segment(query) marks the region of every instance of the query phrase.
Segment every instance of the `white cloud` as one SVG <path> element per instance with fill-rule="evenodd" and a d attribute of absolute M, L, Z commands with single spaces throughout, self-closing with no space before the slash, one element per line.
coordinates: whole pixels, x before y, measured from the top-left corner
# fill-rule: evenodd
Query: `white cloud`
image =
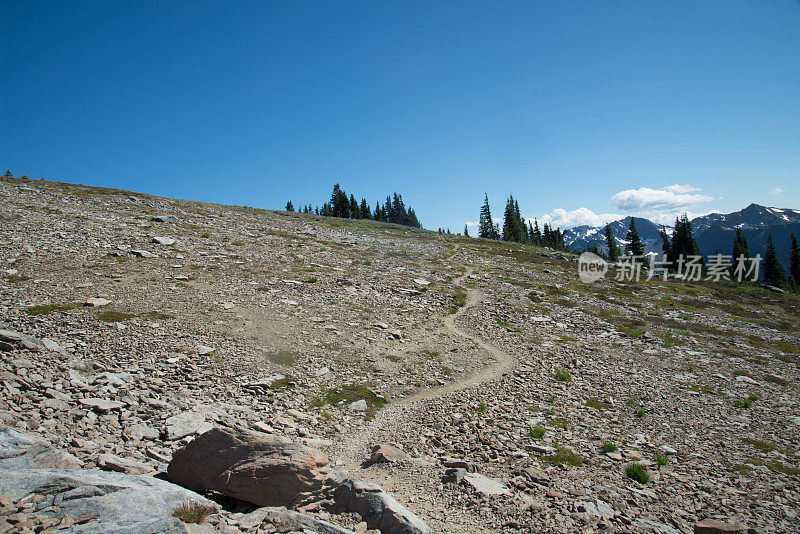
<path fill-rule="evenodd" d="M 787 190 L 781 187 L 777 187 L 770 191 L 771 196 L 772 195 L 779 195 L 785 192 Z"/>
<path fill-rule="evenodd" d="M 545 223 L 563 230 L 585 225 L 596 227 L 600 227 L 631 215 L 648 219 L 656 223 L 671 227 L 677 217 L 685 213 L 691 219 L 715 212 L 711 208 L 689 209 L 716 199 L 708 195 L 697 193 L 700 189 L 690 185 L 673 184 L 660 189 L 644 188 L 625 190 L 612 196 L 611 203 L 620 213 L 597 213 L 585 207 L 573 210 L 558 208 L 549 213 L 537 217 L 540 227 Z M 533 219 L 529 217 L 525 220 L 532 223 Z"/>
<path fill-rule="evenodd" d="M 675 184 L 668 186 L 664 187 L 664 190 L 674 193 L 679 194 L 685 194 L 700 191 L 700 189 L 693 186 L 688 185 L 681 185 Z"/>
<path fill-rule="evenodd" d="M 587 208 L 583 207 L 576 210 L 569 211 L 559 208 L 555 209 L 552 213 L 543 215 L 539 219 L 540 226 L 545 223 L 547 223 L 554 227 L 558 227 L 565 229 L 583 225 L 596 226 L 601 226 L 619 219 L 624 218 L 624 215 L 612 213 L 598 214 Z M 532 219 L 527 219 L 532 222 Z"/>
<path fill-rule="evenodd" d="M 696 205 L 714 200 L 710 195 L 678 193 L 668 188 L 678 188 L 684 191 L 691 186 L 669 186 L 663 189 L 655 189 L 644 187 L 637 189 L 624 190 L 614 195 L 611 199 L 612 203 L 617 209 L 638 214 L 642 212 L 667 211 L 679 211 Z"/>
<path fill-rule="evenodd" d="M 477 221 L 467 221 L 466 220 L 465 225 L 469 227 L 477 227 L 481 224 Z M 494 218 L 491 220 L 495 223 L 499 223 L 503 220 L 499 218 Z"/>

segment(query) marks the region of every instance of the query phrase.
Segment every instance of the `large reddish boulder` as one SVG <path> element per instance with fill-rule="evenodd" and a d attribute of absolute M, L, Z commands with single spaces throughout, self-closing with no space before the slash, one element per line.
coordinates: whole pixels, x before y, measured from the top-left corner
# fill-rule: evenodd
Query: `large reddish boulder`
<path fill-rule="evenodd" d="M 224 430 L 215 428 L 201 435 L 184 447 L 175 452 L 168 467 L 168 480 L 195 491 L 212 490 L 228 496 L 260 506 L 283 506 L 290 507 L 315 498 L 328 488 L 328 460 L 320 451 L 295 443 L 284 437 L 253 432 Z"/>
<path fill-rule="evenodd" d="M 410 460 L 410 457 L 402 450 L 392 445 L 384 443 L 385 444 L 378 444 L 373 446 L 372 451 L 372 455 L 370 459 L 370 463 L 400 463 Z"/>

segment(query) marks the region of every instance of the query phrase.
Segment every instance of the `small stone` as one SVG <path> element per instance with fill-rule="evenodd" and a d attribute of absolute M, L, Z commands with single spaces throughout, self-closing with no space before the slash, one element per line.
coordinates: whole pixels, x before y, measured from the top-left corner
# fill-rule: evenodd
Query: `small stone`
<path fill-rule="evenodd" d="M 150 466 L 134 460 L 117 456 L 112 454 L 103 454 L 98 458 L 97 465 L 103 470 L 119 472 L 130 474 L 142 474 L 154 471 Z"/>
<path fill-rule="evenodd" d="M 512 494 L 508 487 L 500 481 L 495 479 L 490 478 L 478 473 L 468 473 L 463 477 L 462 482 L 470 486 L 478 493 L 489 496 L 500 495 L 510 495 Z"/>
<path fill-rule="evenodd" d="M 610 505 L 599 499 L 593 498 L 584 500 L 573 503 L 573 509 L 575 513 L 584 513 L 590 516 L 599 517 L 606 519 L 610 519 L 614 517 L 615 513 L 614 509 Z"/>
<path fill-rule="evenodd" d="M 84 399 L 79 399 L 80 403 L 95 409 L 101 412 L 105 412 L 122 408 L 125 404 L 119 401 L 113 401 L 97 398 L 86 398 Z"/>
<path fill-rule="evenodd" d="M 135 250 L 131 250 L 130 253 L 135 256 L 145 258 L 155 258 L 159 256 L 155 254 L 145 250 L 137 249 Z"/>
<path fill-rule="evenodd" d="M 155 236 L 157 237 L 153 237 L 153 242 L 163 246 L 170 246 L 176 243 L 176 240 L 172 238 L 168 237 L 167 237 Z"/>
<path fill-rule="evenodd" d="M 84 303 L 84 305 L 94 307 L 100 307 L 105 306 L 111 303 L 111 301 L 107 299 L 100 297 L 94 297 L 87 299 Z"/>
<path fill-rule="evenodd" d="M 160 435 L 159 431 L 149 425 L 141 424 L 136 424 L 127 428 L 126 431 L 131 437 L 140 440 L 157 440 Z"/>
<path fill-rule="evenodd" d="M 366 400 L 362 399 L 358 400 L 347 405 L 347 409 L 351 411 L 358 412 L 365 412 L 368 407 Z"/>

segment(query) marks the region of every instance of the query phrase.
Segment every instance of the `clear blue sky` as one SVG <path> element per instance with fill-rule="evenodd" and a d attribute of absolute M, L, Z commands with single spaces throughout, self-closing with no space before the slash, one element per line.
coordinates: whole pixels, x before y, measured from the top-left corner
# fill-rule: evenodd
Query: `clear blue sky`
<path fill-rule="evenodd" d="M 471 2 L 135 1 L 65 2 L 4 0 L 0 6 L 0 165 L 18 174 L 122 188 L 177 197 L 271 208 L 324 201 L 337 180 L 346 191 L 373 202 L 396 189 L 415 209 L 424 226 L 462 231 L 465 221 L 476 221 L 485 190 L 498 217 L 509 192 L 515 194 L 525 215 L 538 217 L 563 209 L 560 223 L 633 212 L 658 217 L 676 212 L 734 211 L 752 202 L 800 209 L 800 4 L 796 0 Z"/>

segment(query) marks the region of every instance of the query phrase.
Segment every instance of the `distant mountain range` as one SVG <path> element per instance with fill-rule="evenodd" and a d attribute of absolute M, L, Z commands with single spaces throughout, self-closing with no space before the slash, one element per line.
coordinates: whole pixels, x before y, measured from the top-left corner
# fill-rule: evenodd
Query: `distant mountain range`
<path fill-rule="evenodd" d="M 751 255 L 760 254 L 764 257 L 768 235 L 772 235 L 779 258 L 788 270 L 790 249 L 790 236 L 792 232 L 800 240 L 800 210 L 792 209 L 783 209 L 752 204 L 742 210 L 727 214 L 714 213 L 691 220 L 694 235 L 703 254 L 708 255 L 718 252 L 725 254 L 732 255 L 732 244 L 737 227 L 741 228 L 746 238 Z M 607 253 L 603 227 L 594 227 L 583 225 L 564 231 L 564 240 L 566 245 L 574 250 L 581 251 L 595 244 L 601 252 Z M 645 252 L 661 253 L 661 242 L 660 233 L 662 226 L 644 218 L 635 217 L 636 225 L 641 238 L 645 245 Z M 626 236 L 630 225 L 631 216 L 611 223 L 612 232 L 621 249 L 627 244 Z M 666 233 L 671 236 L 673 227 L 665 226 Z"/>

